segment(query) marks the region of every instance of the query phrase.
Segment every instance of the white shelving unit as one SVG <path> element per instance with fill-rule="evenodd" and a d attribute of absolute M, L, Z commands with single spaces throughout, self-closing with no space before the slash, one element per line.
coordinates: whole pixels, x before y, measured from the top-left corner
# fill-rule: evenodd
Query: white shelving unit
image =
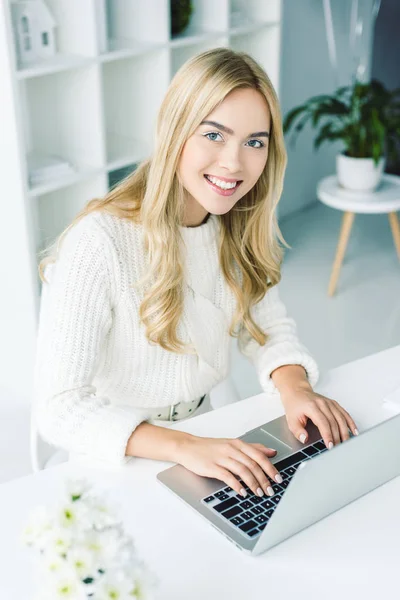
<path fill-rule="evenodd" d="M 14 106 L 14 121 L 8 124 L 7 135 L 17 140 L 17 177 L 23 180 L 14 182 L 20 197 L 13 199 L 25 208 L 27 228 L 19 233 L 33 251 L 29 261 L 33 282 L 33 304 L 38 315 L 40 288 L 40 280 L 37 274 L 37 252 L 56 238 L 78 212 L 90 199 L 104 195 L 108 191 L 110 180 L 117 181 L 119 168 L 125 171 L 151 155 L 156 115 L 172 77 L 182 64 L 192 56 L 209 48 L 224 46 L 248 52 L 262 64 L 270 76 L 279 95 L 281 17 L 281 0 L 193 0 L 194 9 L 188 29 L 175 37 L 170 36 L 170 0 L 44 0 L 56 22 L 56 56 L 38 65 L 20 69 L 17 61 L 11 14 L 11 0 L 4 0 L 0 7 L 7 43 L 1 50 L 0 58 L 8 67 Z M 27 156 L 32 151 L 63 157 L 75 168 L 73 173 L 39 185 L 29 185 Z"/>

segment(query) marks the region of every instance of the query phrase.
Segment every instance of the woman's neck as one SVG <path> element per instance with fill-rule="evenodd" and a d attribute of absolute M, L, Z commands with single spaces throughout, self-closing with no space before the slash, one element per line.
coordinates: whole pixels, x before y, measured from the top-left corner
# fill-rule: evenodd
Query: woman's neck
<path fill-rule="evenodd" d="M 204 207 L 200 204 L 191 196 L 185 200 L 185 216 L 183 226 L 188 227 L 195 227 L 199 226 L 203 224 L 208 220 L 209 214 Z"/>

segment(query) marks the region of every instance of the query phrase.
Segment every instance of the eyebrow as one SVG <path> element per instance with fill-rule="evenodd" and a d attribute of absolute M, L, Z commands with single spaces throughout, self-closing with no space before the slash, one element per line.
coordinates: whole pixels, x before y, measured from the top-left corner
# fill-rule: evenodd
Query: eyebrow
<path fill-rule="evenodd" d="M 217 122 L 209 120 L 205 120 L 200 123 L 200 125 L 206 124 L 214 126 L 223 131 L 231 135 L 234 135 L 234 131 L 231 129 Z M 256 132 L 249 135 L 248 137 L 268 137 L 269 139 L 269 132 L 265 131 L 259 131 L 261 132 Z"/>

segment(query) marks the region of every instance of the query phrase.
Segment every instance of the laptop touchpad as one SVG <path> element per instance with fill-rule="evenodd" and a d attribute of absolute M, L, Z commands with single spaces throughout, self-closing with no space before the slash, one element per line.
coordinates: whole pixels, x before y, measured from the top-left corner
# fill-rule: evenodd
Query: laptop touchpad
<path fill-rule="evenodd" d="M 239 438 L 248 443 L 260 443 L 269 448 L 277 450 L 277 454 L 270 459 L 273 463 L 276 458 L 280 457 L 289 453 L 294 449 L 292 447 L 273 436 L 264 431 L 261 428 L 256 430 L 249 432 Z"/>

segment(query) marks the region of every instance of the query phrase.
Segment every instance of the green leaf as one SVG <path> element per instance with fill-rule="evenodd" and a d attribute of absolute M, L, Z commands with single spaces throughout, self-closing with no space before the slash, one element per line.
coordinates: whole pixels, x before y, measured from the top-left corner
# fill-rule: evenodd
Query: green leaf
<path fill-rule="evenodd" d="M 352 85 L 340 87 L 331 95 L 323 94 L 312 97 L 300 106 L 293 109 L 289 112 L 284 122 L 285 132 L 293 127 L 293 135 L 291 140 L 294 143 L 296 137 L 303 129 L 309 119 L 311 126 L 317 130 L 314 145 L 317 149 L 323 141 L 342 140 L 349 155 L 357 157 L 373 157 L 380 156 L 385 153 L 387 139 L 391 136 L 398 142 L 400 135 L 400 104 L 399 100 L 400 88 L 392 91 L 388 90 L 381 81 L 374 79 L 367 83 L 355 80 Z M 391 141 L 389 147 L 392 152 L 395 141 Z"/>
<path fill-rule="evenodd" d="M 283 126 L 283 130 L 285 134 L 290 128 L 294 121 L 303 111 L 307 109 L 305 105 L 302 105 L 295 108 L 288 112 L 284 120 Z"/>

